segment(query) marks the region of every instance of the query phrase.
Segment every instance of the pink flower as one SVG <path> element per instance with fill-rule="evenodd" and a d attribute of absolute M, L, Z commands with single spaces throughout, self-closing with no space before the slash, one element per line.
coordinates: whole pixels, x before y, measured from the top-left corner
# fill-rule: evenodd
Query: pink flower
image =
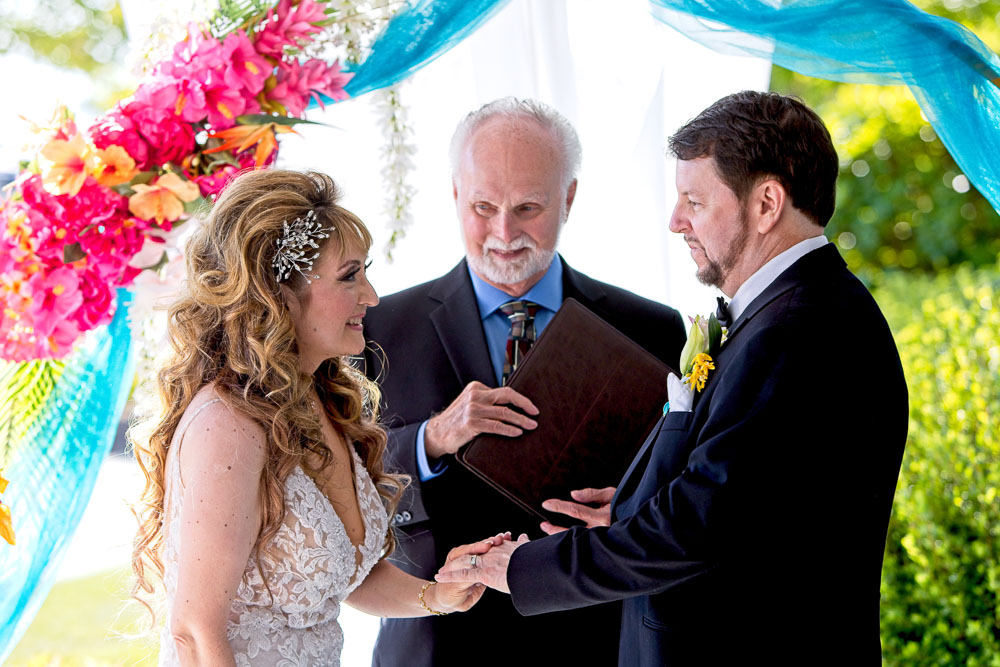
<path fill-rule="evenodd" d="M 175 109 L 184 120 L 191 122 L 200 122 L 207 119 L 214 129 L 224 129 L 234 125 L 236 116 L 246 112 L 248 103 L 240 88 L 234 89 L 227 83 L 227 79 L 239 78 L 238 74 L 229 73 L 233 66 L 232 52 L 238 45 L 237 41 L 222 43 L 210 36 L 202 33 L 193 23 L 189 28 L 188 37 L 175 47 L 173 57 L 158 66 L 157 72 L 175 80 L 178 94 Z"/>
<path fill-rule="evenodd" d="M 217 169 L 210 174 L 200 176 L 194 179 L 204 197 L 214 199 L 224 188 L 240 170 L 232 165 L 226 165 Z M 250 165 L 253 166 L 253 151 L 245 151 L 249 156 Z"/>
<path fill-rule="evenodd" d="M 63 202 L 66 212 L 64 218 L 69 228 L 78 234 L 86 227 L 93 225 L 100 225 L 108 221 L 127 215 L 128 200 L 110 188 L 104 187 L 89 179 L 85 185 L 75 197 L 65 197 Z"/>
<path fill-rule="evenodd" d="M 300 75 L 300 85 L 311 92 L 319 105 L 323 108 L 323 102 L 319 95 L 324 95 L 336 101 L 342 101 L 348 99 L 349 95 L 345 92 L 344 87 L 353 77 L 353 73 L 342 72 L 338 61 L 328 65 L 322 61 L 314 58 L 302 65 Z"/>
<path fill-rule="evenodd" d="M 0 279 L 21 266 L 25 262 L 36 256 L 39 243 L 35 230 L 45 225 L 46 220 L 24 201 L 9 201 L 0 206 Z"/>
<path fill-rule="evenodd" d="M 51 195 L 44 189 L 41 176 L 33 175 L 21 182 L 21 191 L 23 198 L 21 206 L 12 208 L 12 215 L 15 210 L 22 215 L 21 222 L 30 237 L 30 244 L 35 254 L 46 260 L 62 262 L 64 247 L 75 242 L 79 231 L 88 223 L 78 215 L 70 216 L 67 211 L 67 204 L 74 201 L 76 197 Z M 92 179 L 88 179 L 78 196 L 87 196 L 97 184 Z"/>
<path fill-rule="evenodd" d="M 245 88 L 246 98 L 253 98 L 262 90 L 265 82 L 274 69 L 270 62 L 257 53 L 246 34 L 241 30 L 227 36 L 223 45 L 232 48 L 232 65 L 226 72 L 227 82 L 232 88 Z"/>
<path fill-rule="evenodd" d="M 171 110 L 144 105 L 136 100 L 128 105 L 126 109 L 141 136 L 147 141 L 152 150 L 151 159 L 152 164 L 160 166 L 169 163 L 180 165 L 183 159 L 195 150 L 195 134 L 191 124 L 183 120 Z"/>
<path fill-rule="evenodd" d="M 323 21 L 327 18 L 323 6 L 313 0 L 302 0 L 295 5 L 292 0 L 281 0 L 277 6 L 268 11 L 267 19 L 263 23 L 265 28 L 256 34 L 255 50 L 262 55 L 279 60 L 283 57 L 285 47 L 296 47 L 300 44 L 311 40 L 313 34 L 320 32 L 322 28 L 314 24 Z"/>
<path fill-rule="evenodd" d="M 132 99 L 142 106 L 171 111 L 176 115 L 180 115 L 179 103 L 180 89 L 180 82 L 173 78 L 161 73 L 154 73 L 151 77 L 139 86 Z"/>
<path fill-rule="evenodd" d="M 64 204 L 65 198 L 50 194 L 44 187 L 41 176 L 37 174 L 31 174 L 19 182 L 20 189 L 24 202 L 44 217 L 54 220 L 59 220 L 65 218 L 66 212 Z"/>
<path fill-rule="evenodd" d="M 17 313 L 26 313 L 32 302 L 33 291 L 29 284 L 28 277 L 23 271 L 15 270 L 9 270 L 0 275 L 0 305 L 3 311 L 9 311 L 8 316 Z"/>
<path fill-rule="evenodd" d="M 115 219 L 87 229 L 80 236 L 81 249 L 86 253 L 89 267 L 107 281 L 122 284 L 123 272 L 127 264 L 142 247 L 145 239 L 144 230 L 151 226 L 148 222 L 138 218 L 131 217 Z"/>
<path fill-rule="evenodd" d="M 47 338 L 55 331 L 60 321 L 64 320 L 80 307 L 83 301 L 83 296 L 78 288 L 79 280 L 75 271 L 65 266 L 50 272 L 38 272 L 27 282 L 32 292 L 32 304 L 29 309 L 36 335 L 40 338 Z"/>
<path fill-rule="evenodd" d="M 277 102 L 283 106 L 289 115 L 301 116 L 307 107 L 311 96 L 322 106 L 321 93 L 335 100 L 343 100 L 349 97 L 343 88 L 354 74 L 341 72 L 339 63 L 327 64 L 314 58 L 301 65 L 296 62 L 279 64 L 277 78 L 278 84 L 266 95 L 267 99 Z"/>
<path fill-rule="evenodd" d="M 115 308 L 114 293 L 105 279 L 96 271 L 87 269 L 80 276 L 80 291 L 83 297 L 82 305 L 75 312 L 72 317 L 81 331 L 86 331 L 111 321 Z"/>
<path fill-rule="evenodd" d="M 99 117 L 89 129 L 88 134 L 96 147 L 104 149 L 111 145 L 121 146 L 135 161 L 137 169 L 146 170 L 150 163 L 150 147 L 137 130 L 131 118 L 120 105 L 106 115 Z"/>

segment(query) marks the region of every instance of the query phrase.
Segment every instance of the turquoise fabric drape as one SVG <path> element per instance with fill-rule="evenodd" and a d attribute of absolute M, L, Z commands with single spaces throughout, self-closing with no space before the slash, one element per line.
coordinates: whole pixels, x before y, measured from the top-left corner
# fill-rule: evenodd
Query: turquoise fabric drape
<path fill-rule="evenodd" d="M 935 130 L 965 174 L 999 212 L 1000 201 L 1000 58 L 969 30 L 950 20 L 927 14 L 905 0 L 650 0 L 654 16 L 691 38 L 715 50 L 763 57 L 791 70 L 814 77 L 847 82 L 907 85 Z M 762 38 L 748 41 L 746 34 Z"/>
<path fill-rule="evenodd" d="M 5 476 L 11 481 L 2 499 L 10 506 L 15 525 L 17 545 L 0 544 L 0 660 L 2 664 L 35 615 L 50 590 L 60 562 L 90 498 L 100 466 L 110 451 L 132 382 L 134 371 L 133 343 L 126 318 L 131 296 L 126 290 L 118 290 L 118 309 L 111 324 L 88 334 L 76 352 L 66 359 L 60 376 L 24 439 L 15 444 L 6 462 Z M 1 370 L 10 373 L 13 363 Z"/>
<path fill-rule="evenodd" d="M 394 17 L 374 44 L 368 57 L 355 71 L 355 75 L 344 89 L 353 97 L 392 85 L 406 78 L 463 40 L 502 8 L 510 0 L 418 0 Z"/>
<path fill-rule="evenodd" d="M 908 85 L 938 135 L 963 171 L 999 212 L 1000 208 L 1000 170 L 994 165 L 1000 152 L 1000 58 L 970 31 L 953 21 L 927 14 L 905 0 L 649 0 L 654 17 L 693 39 L 717 51 L 764 57 L 786 68 L 815 77 L 848 82 Z M 388 25 L 346 89 L 353 97 L 399 82 L 458 43 L 505 5 L 510 0 L 415 0 Z"/>

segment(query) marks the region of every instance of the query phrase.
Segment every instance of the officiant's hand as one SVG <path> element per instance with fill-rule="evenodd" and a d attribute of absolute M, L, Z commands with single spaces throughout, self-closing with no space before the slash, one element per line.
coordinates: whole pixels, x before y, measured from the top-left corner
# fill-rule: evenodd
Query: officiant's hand
<path fill-rule="evenodd" d="M 587 528 L 610 525 L 610 505 L 616 489 L 614 486 L 600 489 L 588 488 L 571 491 L 571 496 L 576 502 L 558 499 L 550 499 L 543 502 L 542 507 L 547 510 L 567 515 L 585 522 Z M 541 530 L 550 535 L 567 530 L 565 527 L 558 526 L 546 521 L 540 524 Z"/>
<path fill-rule="evenodd" d="M 533 416 L 538 415 L 539 410 L 528 398 L 508 387 L 491 388 L 475 380 L 468 384 L 461 393 L 446 409 L 429 420 L 424 433 L 425 449 L 429 457 L 436 459 L 446 454 L 453 454 L 479 434 L 488 433 L 512 437 L 521 435 L 524 429 L 535 429 L 538 423 L 508 406 L 514 406 Z"/>
<path fill-rule="evenodd" d="M 507 570 L 510 558 L 516 549 L 529 541 L 527 534 L 522 534 L 517 541 L 505 541 L 502 545 L 492 547 L 488 553 L 476 557 L 474 567 L 469 558 L 458 558 L 448 561 L 435 576 L 435 580 L 442 584 L 451 583 L 482 584 L 504 593 L 511 593 L 507 584 Z"/>
<path fill-rule="evenodd" d="M 446 612 L 467 611 L 482 597 L 486 587 L 483 583 L 462 581 L 463 582 L 439 582 L 425 593 L 430 608 Z M 476 555 L 477 559 L 482 557 L 493 548 L 503 544 L 511 539 L 511 534 L 507 532 L 482 541 L 454 548 L 448 554 L 446 562 L 470 563 L 470 555 Z"/>

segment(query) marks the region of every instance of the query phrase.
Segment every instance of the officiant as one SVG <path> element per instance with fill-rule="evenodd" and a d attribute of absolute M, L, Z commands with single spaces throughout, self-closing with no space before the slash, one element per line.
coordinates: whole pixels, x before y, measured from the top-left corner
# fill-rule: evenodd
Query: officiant
<path fill-rule="evenodd" d="M 571 268 L 555 249 L 574 200 L 582 151 L 575 129 L 560 113 L 538 101 L 502 98 L 468 114 L 456 130 L 451 143 L 452 189 L 467 256 L 452 270 L 440 278 L 386 297 L 365 317 L 366 374 L 380 382 L 391 456 L 413 481 L 394 518 L 400 541 L 392 560 L 416 576 L 432 576 L 450 548 L 499 530 L 523 530 L 535 536 L 558 529 L 550 524 L 542 527 L 453 461 L 454 454 L 481 432 L 516 437 L 546 418 L 527 397 L 503 384 L 567 297 L 576 299 L 671 367 L 675 367 L 686 336 L 678 311 L 593 279 Z M 516 613 L 508 597 L 490 591 L 472 612 L 458 616 L 383 620 L 372 663 L 380 667 L 447 665 L 483 658 L 516 642 L 521 664 L 616 664 L 621 613 L 618 603 L 528 618 Z M 592 499 L 600 505 L 599 491 Z"/>

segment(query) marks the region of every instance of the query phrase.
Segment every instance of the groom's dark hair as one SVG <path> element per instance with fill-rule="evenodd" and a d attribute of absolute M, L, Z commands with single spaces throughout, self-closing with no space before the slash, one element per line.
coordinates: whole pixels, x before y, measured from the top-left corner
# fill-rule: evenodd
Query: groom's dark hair
<path fill-rule="evenodd" d="M 824 228 L 832 216 L 835 205 L 836 180 L 839 169 L 838 157 L 829 133 L 820 117 L 798 99 L 771 92 L 743 91 L 720 99 L 678 130 L 669 140 L 670 153 L 683 161 L 712 156 L 720 178 L 734 193 L 744 203 L 752 188 L 764 178 L 776 178 L 788 193 L 792 205 Z"/>

